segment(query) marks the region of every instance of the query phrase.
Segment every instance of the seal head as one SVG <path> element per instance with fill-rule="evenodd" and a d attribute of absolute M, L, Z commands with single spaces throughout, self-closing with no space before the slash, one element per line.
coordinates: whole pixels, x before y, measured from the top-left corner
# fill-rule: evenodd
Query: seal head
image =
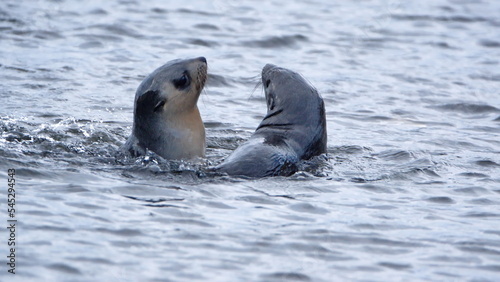
<path fill-rule="evenodd" d="M 312 86 L 299 74 L 290 70 L 267 64 L 262 71 L 262 82 L 265 92 L 267 107 L 267 114 L 248 141 L 244 143 L 239 147 L 220 165 L 216 169 L 231 175 L 255 177 L 260 177 L 282 175 L 290 175 L 297 171 L 297 163 L 303 159 L 308 159 L 326 152 L 327 141 L 326 122 L 324 103 L 316 89 Z"/>
<path fill-rule="evenodd" d="M 136 91 L 134 107 L 134 117 L 132 133 L 123 148 L 134 156 L 144 155 L 147 149 L 167 159 L 188 159 L 205 156 L 205 129 L 197 106 L 197 102 L 207 78 L 207 60 L 203 57 L 193 59 L 171 61 L 157 69 L 143 80 Z"/>

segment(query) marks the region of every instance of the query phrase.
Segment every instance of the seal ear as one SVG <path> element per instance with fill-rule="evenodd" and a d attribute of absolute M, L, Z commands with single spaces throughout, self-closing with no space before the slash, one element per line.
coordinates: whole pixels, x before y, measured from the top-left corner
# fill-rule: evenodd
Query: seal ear
<path fill-rule="evenodd" d="M 156 112 L 160 111 L 165 104 L 167 102 L 164 100 L 162 100 L 158 102 L 155 106 L 153 111 Z"/>
<path fill-rule="evenodd" d="M 161 98 L 159 91 L 155 90 L 150 90 L 140 95 L 136 103 L 137 109 L 138 114 L 145 114 L 152 111 L 157 112 L 161 110 L 163 106 L 166 102 L 166 100 Z"/>

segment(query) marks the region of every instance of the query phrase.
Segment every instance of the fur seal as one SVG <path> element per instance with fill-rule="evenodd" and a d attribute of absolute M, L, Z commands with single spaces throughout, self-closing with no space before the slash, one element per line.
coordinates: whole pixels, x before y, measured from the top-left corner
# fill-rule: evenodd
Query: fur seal
<path fill-rule="evenodd" d="M 326 122 L 324 102 L 316 89 L 312 86 L 298 73 L 268 63 L 262 70 L 262 83 L 264 88 L 267 105 L 267 114 L 251 137 L 241 145 L 221 164 L 214 169 L 231 175 L 253 177 L 280 176 L 289 176 L 298 170 L 297 163 L 301 160 L 310 158 L 326 152 L 327 142 Z"/>
<path fill-rule="evenodd" d="M 203 57 L 184 60 L 173 60 L 158 68 L 143 80 L 136 92 L 134 104 L 134 116 L 132 134 L 123 146 L 124 150 L 129 152 L 134 156 L 145 155 L 147 148 L 166 159 L 189 159 L 205 156 L 205 129 L 197 105 L 198 99 L 207 78 L 207 60 Z"/>

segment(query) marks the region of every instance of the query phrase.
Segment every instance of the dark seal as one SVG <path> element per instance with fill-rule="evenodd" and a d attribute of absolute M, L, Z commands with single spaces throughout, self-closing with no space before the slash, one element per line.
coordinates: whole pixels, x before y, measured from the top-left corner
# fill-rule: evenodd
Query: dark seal
<path fill-rule="evenodd" d="M 297 171 L 297 163 L 301 160 L 306 160 L 326 152 L 327 141 L 326 122 L 324 102 L 315 88 L 308 83 L 300 74 L 268 63 L 262 70 L 262 82 L 264 87 L 267 104 L 267 114 L 262 121 L 250 139 L 237 148 L 223 163 L 215 168 L 230 175 L 251 177 L 282 176 L 289 176 Z"/>
<path fill-rule="evenodd" d="M 122 149 L 129 152 L 134 156 L 144 155 L 148 149 L 167 159 L 189 159 L 205 156 L 205 129 L 197 105 L 198 99 L 207 78 L 207 60 L 203 57 L 191 59 L 171 61 L 157 69 L 143 80 L 136 92 L 134 107 L 134 117 L 132 133 Z"/>

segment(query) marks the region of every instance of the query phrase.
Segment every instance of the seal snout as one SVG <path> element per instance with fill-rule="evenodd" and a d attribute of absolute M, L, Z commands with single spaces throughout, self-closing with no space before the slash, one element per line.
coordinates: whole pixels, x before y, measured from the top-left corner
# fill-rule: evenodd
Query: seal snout
<path fill-rule="evenodd" d="M 199 57 L 196 59 L 199 63 L 200 62 L 202 63 L 198 65 L 197 74 L 198 81 L 197 86 L 198 91 L 201 91 L 203 88 L 207 79 L 207 61 L 205 57 Z"/>
<path fill-rule="evenodd" d="M 272 64 L 266 64 L 263 69 L 262 71 L 262 75 L 266 74 L 266 73 L 275 68 L 277 68 L 277 66 Z"/>
<path fill-rule="evenodd" d="M 272 64 L 266 64 L 262 70 L 262 84 L 263 84 L 265 89 L 268 89 L 271 83 L 271 79 L 272 74 L 271 72 L 277 68 L 277 66 Z"/>

